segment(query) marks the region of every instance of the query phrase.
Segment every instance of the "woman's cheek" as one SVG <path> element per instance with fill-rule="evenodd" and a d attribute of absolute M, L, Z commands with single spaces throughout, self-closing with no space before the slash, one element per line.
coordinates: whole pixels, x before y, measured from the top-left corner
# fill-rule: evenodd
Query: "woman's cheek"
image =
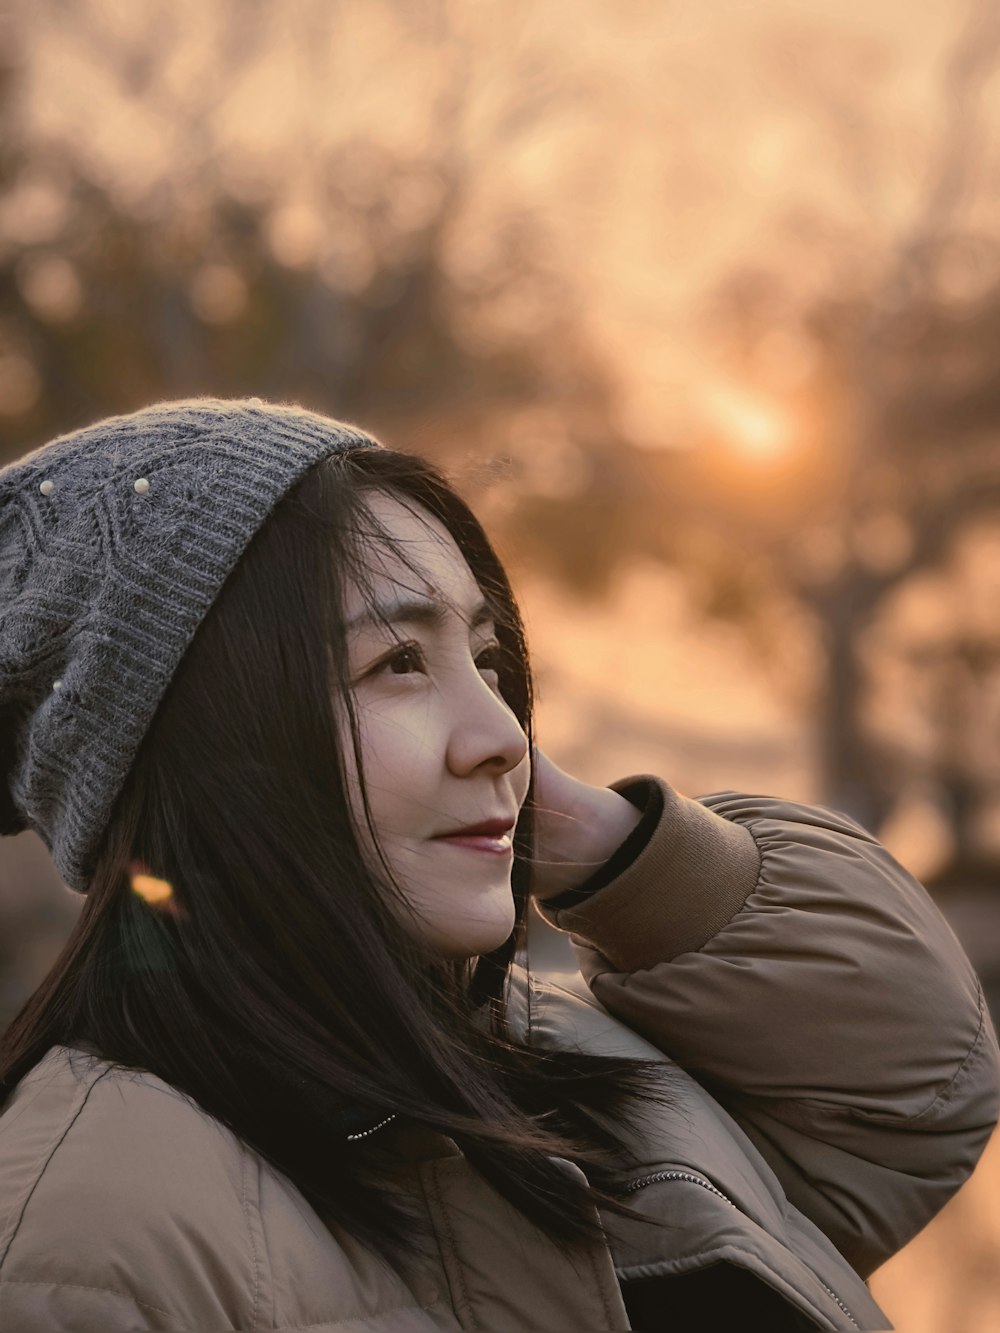
<path fill-rule="evenodd" d="M 422 726 L 412 716 L 381 713 L 377 719 L 373 719 L 365 740 L 366 772 L 379 772 L 382 782 L 398 793 L 412 792 L 411 784 L 425 775 L 430 757 L 430 740 L 427 728 Z"/>

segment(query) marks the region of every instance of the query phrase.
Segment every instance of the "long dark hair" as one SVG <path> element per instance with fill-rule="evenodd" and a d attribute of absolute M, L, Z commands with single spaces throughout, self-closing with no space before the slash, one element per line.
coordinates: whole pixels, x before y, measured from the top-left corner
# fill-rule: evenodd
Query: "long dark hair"
<path fill-rule="evenodd" d="M 341 1226 L 401 1272 L 427 1240 L 416 1215 L 392 1185 L 391 1134 L 350 1141 L 336 1127 L 360 1107 L 374 1122 L 391 1112 L 451 1137 L 493 1187 L 567 1251 L 602 1233 L 594 1204 L 616 1214 L 636 1215 L 610 1193 L 610 1171 L 624 1164 L 620 1124 L 627 1111 L 663 1095 L 656 1062 L 534 1049 L 508 1029 L 508 983 L 524 938 L 531 870 L 532 795 L 524 804 L 515 839 L 516 927 L 504 945 L 470 965 L 431 960 L 393 907 L 394 884 L 368 862 L 350 816 L 335 701 L 345 702 L 357 747 L 357 722 L 351 707 L 342 612 L 346 577 L 363 580 L 371 514 L 363 497 L 379 489 L 435 515 L 452 535 L 495 613 L 502 656 L 500 691 L 532 740 L 532 688 L 522 622 L 503 567 L 475 517 L 439 472 L 423 459 L 388 449 L 370 449 L 329 457 L 290 490 L 251 541 L 178 667 L 113 812 L 79 922 L 58 961 L 0 1042 L 0 1094 L 9 1090 L 55 1043 L 86 1049 L 126 1068 L 149 1070 L 183 1092 L 286 1175 L 327 1222 Z M 587 1184 L 553 1159 L 560 1156 L 586 1168 Z"/>

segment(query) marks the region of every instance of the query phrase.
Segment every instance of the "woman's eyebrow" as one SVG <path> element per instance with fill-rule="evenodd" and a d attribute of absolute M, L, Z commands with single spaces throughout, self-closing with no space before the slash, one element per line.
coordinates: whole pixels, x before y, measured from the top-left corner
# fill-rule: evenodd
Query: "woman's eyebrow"
<path fill-rule="evenodd" d="M 421 625 L 436 629 L 445 623 L 454 608 L 442 600 L 427 598 L 406 598 L 383 603 L 376 603 L 357 615 L 348 619 L 346 629 L 350 631 L 371 624 L 404 624 Z M 470 629 L 477 629 L 496 620 L 494 611 L 484 599 L 473 608 L 468 623 Z"/>

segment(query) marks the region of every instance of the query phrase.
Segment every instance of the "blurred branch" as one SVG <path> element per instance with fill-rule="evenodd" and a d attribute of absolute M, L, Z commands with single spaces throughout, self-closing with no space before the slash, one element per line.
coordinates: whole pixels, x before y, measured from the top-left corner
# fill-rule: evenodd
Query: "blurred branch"
<path fill-rule="evenodd" d="M 1000 55 L 1000 7 L 992 0 L 971 0 L 970 10 L 945 65 L 942 78 L 945 120 L 923 202 L 908 228 L 891 249 L 886 275 L 869 312 L 866 330 L 859 343 L 859 370 L 871 389 L 871 375 L 877 373 L 870 355 L 886 324 L 898 309 L 915 301 L 926 273 L 924 262 L 928 248 L 946 230 L 964 196 L 981 137 L 980 101 L 986 83 L 995 72 Z"/>

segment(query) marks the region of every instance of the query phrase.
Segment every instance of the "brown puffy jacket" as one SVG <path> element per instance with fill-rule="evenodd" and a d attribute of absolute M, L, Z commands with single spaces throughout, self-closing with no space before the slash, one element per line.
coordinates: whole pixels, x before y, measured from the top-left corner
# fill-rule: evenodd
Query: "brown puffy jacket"
<path fill-rule="evenodd" d="M 348 1235 L 324 1225 L 295 1187 L 187 1098 L 151 1074 L 124 1073 L 83 1052 L 56 1046 L 15 1090 L 0 1116 L 0 1328 L 5 1333 L 264 1333 L 428 1333 L 437 1330 L 501 1333 L 602 1333 L 638 1329 L 756 1330 L 756 1311 L 770 1310 L 767 1329 L 877 1330 L 890 1327 L 862 1280 L 933 1216 L 972 1171 L 998 1115 L 998 1051 L 977 979 L 954 937 L 924 891 L 872 837 L 840 813 L 772 798 L 721 793 L 694 802 L 655 778 L 664 810 L 647 844 L 621 874 L 573 908 L 541 909 L 570 934 L 580 971 L 531 979 L 515 968 L 511 1010 L 515 1029 L 537 1044 L 661 1057 L 671 1107 L 644 1116 L 631 1146 L 638 1165 L 620 1184 L 637 1207 L 674 1225 L 656 1228 L 610 1218 L 605 1241 L 571 1262 L 491 1189 L 448 1138 L 399 1122 L 380 1130 L 398 1145 L 400 1182 L 422 1201 L 438 1238 L 439 1262 L 404 1285 Z M 720 1291 L 748 1313 L 722 1323 L 711 1312 Z"/>

